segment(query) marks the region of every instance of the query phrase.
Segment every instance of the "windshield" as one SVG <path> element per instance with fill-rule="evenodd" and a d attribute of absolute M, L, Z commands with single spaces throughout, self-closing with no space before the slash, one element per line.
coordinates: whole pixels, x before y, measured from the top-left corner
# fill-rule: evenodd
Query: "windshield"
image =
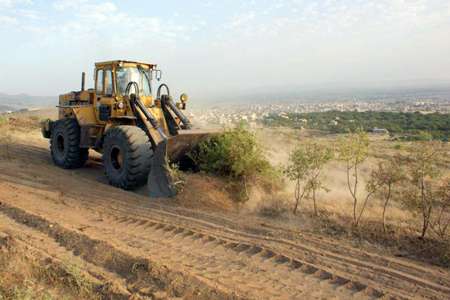
<path fill-rule="evenodd" d="M 151 96 L 151 85 L 149 81 L 148 71 L 143 70 L 136 67 L 124 67 L 122 68 L 118 68 L 116 73 L 117 75 L 117 83 L 118 89 L 121 95 L 125 95 L 127 86 L 129 82 L 136 82 L 138 85 L 140 90 L 139 93 L 140 96 Z M 135 93 L 133 86 L 130 92 Z"/>

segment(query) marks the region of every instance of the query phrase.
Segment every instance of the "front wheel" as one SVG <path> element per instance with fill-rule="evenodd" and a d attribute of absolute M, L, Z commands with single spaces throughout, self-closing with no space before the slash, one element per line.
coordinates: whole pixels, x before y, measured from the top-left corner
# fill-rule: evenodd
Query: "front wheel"
<path fill-rule="evenodd" d="M 103 160 L 106 174 L 111 185 L 128 190 L 134 189 L 146 183 L 150 169 L 152 154 L 151 144 L 145 132 L 137 126 L 117 126 L 108 130 L 105 135 L 103 147 Z"/>

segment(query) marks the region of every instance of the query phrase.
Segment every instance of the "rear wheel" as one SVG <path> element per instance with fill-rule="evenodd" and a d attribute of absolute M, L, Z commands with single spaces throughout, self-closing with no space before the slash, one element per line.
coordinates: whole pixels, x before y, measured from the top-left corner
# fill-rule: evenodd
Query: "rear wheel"
<path fill-rule="evenodd" d="M 53 161 L 56 165 L 66 169 L 71 169 L 80 168 L 84 165 L 88 158 L 88 149 L 78 147 L 80 144 L 80 127 L 75 119 L 67 118 L 55 122 L 51 133 L 50 144 L 51 154 Z"/>
<path fill-rule="evenodd" d="M 151 144 L 145 132 L 137 126 L 118 126 L 112 128 L 107 131 L 104 139 L 103 150 L 103 160 L 106 174 L 111 185 L 128 190 L 134 189 L 146 183 L 150 169 L 152 154 Z"/>

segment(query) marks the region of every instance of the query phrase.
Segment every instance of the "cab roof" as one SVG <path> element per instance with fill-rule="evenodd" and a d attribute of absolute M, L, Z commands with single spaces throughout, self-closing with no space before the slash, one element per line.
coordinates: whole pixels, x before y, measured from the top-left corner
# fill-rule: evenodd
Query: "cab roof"
<path fill-rule="evenodd" d="M 141 62 L 136 61 L 120 60 L 114 60 L 112 61 L 99 62 L 95 63 L 96 68 L 97 67 L 100 67 L 114 65 L 118 66 L 123 65 L 137 65 L 146 66 L 150 68 L 152 68 L 156 67 L 156 64 L 152 64 Z"/>

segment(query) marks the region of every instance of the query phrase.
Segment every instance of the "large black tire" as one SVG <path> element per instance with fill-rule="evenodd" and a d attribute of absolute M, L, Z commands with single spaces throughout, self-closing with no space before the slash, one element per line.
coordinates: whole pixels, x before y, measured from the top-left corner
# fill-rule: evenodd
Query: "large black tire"
<path fill-rule="evenodd" d="M 80 128 L 76 120 L 71 118 L 68 118 L 59 120 L 54 123 L 50 139 L 50 148 L 53 161 L 56 165 L 65 169 L 73 169 L 80 168 L 84 165 L 88 158 L 88 149 L 84 148 L 80 148 Z"/>
<path fill-rule="evenodd" d="M 111 185 L 127 190 L 131 190 L 136 188 L 145 184 L 147 180 L 151 165 L 151 161 L 153 153 L 149 139 L 145 132 L 140 128 L 136 126 L 125 126 L 112 127 L 106 132 L 103 145 L 103 160 L 105 171 Z"/>

